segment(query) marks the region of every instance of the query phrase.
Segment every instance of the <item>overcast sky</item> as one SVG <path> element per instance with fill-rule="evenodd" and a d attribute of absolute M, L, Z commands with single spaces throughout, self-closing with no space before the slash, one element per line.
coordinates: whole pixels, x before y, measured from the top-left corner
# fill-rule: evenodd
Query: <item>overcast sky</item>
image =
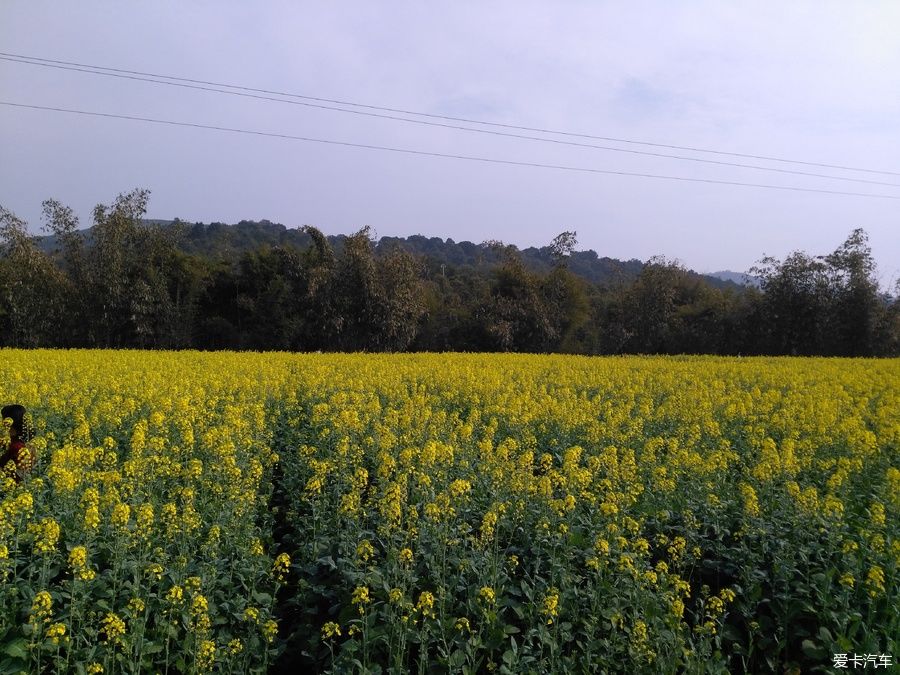
<path fill-rule="evenodd" d="M 0 52 L 183 77 L 446 116 L 623 139 L 893 172 L 865 173 L 489 127 L 467 126 L 591 144 L 900 184 L 900 2 L 451 2 L 124 2 L 5 0 L 0 5 Z M 475 241 L 498 239 L 521 246 L 544 245 L 562 230 L 577 230 L 580 248 L 623 259 L 665 255 L 699 271 L 746 270 L 765 253 L 781 258 L 797 248 L 817 255 L 834 250 L 856 226 L 867 230 L 884 287 L 900 276 L 900 201 L 503 165 L 0 106 L 0 202 L 39 230 L 41 201 L 51 196 L 74 207 L 87 227 L 92 206 L 138 186 L 153 190 L 148 216 L 208 222 L 266 218 L 293 227 L 311 223 L 329 234 L 349 233 L 369 224 L 379 236 L 420 234 Z M 617 171 L 899 196 L 900 187 L 810 177 L 488 135 L 0 60 L 0 101 L 146 117 L 420 151 Z"/>

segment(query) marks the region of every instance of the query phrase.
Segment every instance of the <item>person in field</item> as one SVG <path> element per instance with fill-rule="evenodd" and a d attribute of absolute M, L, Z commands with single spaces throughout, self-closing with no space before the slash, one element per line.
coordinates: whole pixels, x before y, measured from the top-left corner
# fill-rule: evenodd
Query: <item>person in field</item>
<path fill-rule="evenodd" d="M 9 433 L 9 441 L 8 445 L 0 458 L 0 470 L 5 472 L 9 471 L 16 482 L 20 482 L 23 477 L 34 467 L 34 458 L 25 443 L 31 436 L 30 430 L 25 418 L 26 410 L 22 405 L 5 405 L 0 412 L 4 425 L 8 425 Z M 8 467 L 8 463 L 12 463 L 13 467 Z"/>

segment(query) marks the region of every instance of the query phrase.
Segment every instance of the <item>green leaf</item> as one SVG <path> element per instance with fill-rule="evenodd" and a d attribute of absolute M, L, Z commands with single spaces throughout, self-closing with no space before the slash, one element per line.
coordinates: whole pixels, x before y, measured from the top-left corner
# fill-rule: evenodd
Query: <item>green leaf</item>
<path fill-rule="evenodd" d="M 4 654 L 15 659 L 28 659 L 27 641 L 23 638 L 18 638 L 4 646 L 3 651 Z"/>
<path fill-rule="evenodd" d="M 318 559 L 316 561 L 317 564 L 323 565 L 331 569 L 338 569 L 338 567 L 334 560 L 332 556 L 326 556 Z"/>
<path fill-rule="evenodd" d="M 807 639 L 802 641 L 801 646 L 804 653 L 809 657 L 813 659 L 822 659 L 825 655 L 825 650 L 811 640 Z"/>
<path fill-rule="evenodd" d="M 461 668 L 465 663 L 466 658 L 465 654 L 462 650 L 456 649 L 451 655 L 449 659 L 449 665 L 453 668 L 457 669 Z"/>
<path fill-rule="evenodd" d="M 0 663 L 0 675 L 20 675 L 27 672 L 26 667 L 26 661 L 18 659 L 4 658 Z"/>
<path fill-rule="evenodd" d="M 271 595 L 265 593 L 257 592 L 253 594 L 254 602 L 259 605 L 263 606 L 267 606 L 271 603 L 272 599 Z"/>

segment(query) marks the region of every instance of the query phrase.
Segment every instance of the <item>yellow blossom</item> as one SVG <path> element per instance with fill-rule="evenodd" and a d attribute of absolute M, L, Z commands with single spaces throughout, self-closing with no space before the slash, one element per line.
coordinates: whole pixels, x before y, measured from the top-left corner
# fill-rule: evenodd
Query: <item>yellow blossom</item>
<path fill-rule="evenodd" d="M 290 568 L 291 561 L 289 555 L 286 553 L 280 553 L 275 559 L 272 570 L 273 577 L 279 582 L 283 582 Z"/>
<path fill-rule="evenodd" d="M 263 635 L 267 642 L 272 643 L 277 635 L 278 629 L 277 623 L 273 620 L 270 619 L 265 622 L 262 627 L 262 631 Z"/>
<path fill-rule="evenodd" d="M 126 624 L 116 613 L 108 612 L 101 623 L 101 630 L 104 635 L 103 642 L 119 644 L 124 644 L 123 639 L 126 632 Z"/>
<path fill-rule="evenodd" d="M 341 632 L 340 628 L 338 624 L 334 622 L 327 622 L 322 626 L 321 633 L 323 639 L 328 640 L 337 637 L 341 636 Z"/>
<path fill-rule="evenodd" d="M 210 640 L 202 640 L 199 645 L 197 655 L 197 667 L 200 672 L 209 672 L 213 670 L 216 654 L 216 646 L 214 641 Z"/>
<path fill-rule="evenodd" d="M 873 598 L 885 593 L 885 575 L 883 569 L 877 565 L 872 565 L 867 573 L 866 584 L 869 594 Z"/>
<path fill-rule="evenodd" d="M 489 605 L 495 603 L 496 596 L 495 592 L 493 588 L 489 586 L 483 586 L 480 590 L 478 594 L 478 598 L 483 602 Z"/>
<path fill-rule="evenodd" d="M 358 560 L 364 563 L 369 561 L 375 554 L 375 550 L 371 543 L 368 539 L 363 539 L 357 547 L 356 552 Z"/>
<path fill-rule="evenodd" d="M 354 605 L 357 605 L 360 615 L 365 614 L 365 606 L 371 602 L 369 588 L 365 586 L 357 586 L 354 590 L 352 594 L 351 600 Z"/>
<path fill-rule="evenodd" d="M 183 591 L 182 587 L 178 585 L 173 585 L 167 592 L 165 597 L 168 602 L 174 605 L 178 605 L 182 603 L 183 599 Z"/>
<path fill-rule="evenodd" d="M 46 633 L 46 637 L 54 644 L 59 644 L 60 642 L 65 640 L 66 630 L 66 626 L 61 623 L 55 623 L 48 627 Z"/>
<path fill-rule="evenodd" d="M 434 618 L 435 614 L 433 610 L 434 602 L 434 597 L 429 591 L 423 591 L 420 595 L 417 603 L 415 609 L 424 616 L 428 616 Z"/>
<path fill-rule="evenodd" d="M 545 616 L 547 625 L 552 624 L 558 615 L 559 599 L 559 591 L 555 588 L 550 588 L 542 601 L 541 613 Z"/>

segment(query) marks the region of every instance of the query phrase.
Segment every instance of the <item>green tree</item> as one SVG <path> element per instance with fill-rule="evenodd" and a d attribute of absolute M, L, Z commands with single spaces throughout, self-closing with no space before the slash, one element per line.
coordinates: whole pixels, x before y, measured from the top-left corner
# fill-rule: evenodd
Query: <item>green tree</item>
<path fill-rule="evenodd" d="M 893 290 L 893 296 L 885 294 L 882 298 L 884 308 L 877 323 L 875 343 L 877 356 L 900 356 L 900 280 L 898 280 Z"/>
<path fill-rule="evenodd" d="M 680 330 L 681 319 L 677 310 L 678 285 L 684 273 L 683 267 L 675 261 L 669 261 L 660 255 L 647 261 L 638 277 L 625 295 L 623 311 L 626 330 L 630 337 L 625 346 L 626 350 L 644 353 L 658 353 L 667 351 L 671 342 L 672 335 Z"/>
<path fill-rule="evenodd" d="M 540 281 L 540 293 L 550 326 L 550 333 L 555 339 L 551 347 L 555 350 L 566 352 L 583 352 L 590 339 L 587 335 L 587 323 L 590 317 L 590 306 L 588 300 L 586 282 L 571 272 L 568 267 L 568 261 L 577 244 L 576 232 L 565 231 L 554 238 L 549 247 L 555 267 Z"/>
<path fill-rule="evenodd" d="M 876 278 L 876 267 L 868 242 L 868 237 L 863 229 L 857 228 L 848 237 L 842 245 L 831 254 L 825 257 L 831 282 L 832 303 L 829 336 L 833 353 L 844 355 L 872 355 L 876 353 L 876 333 L 882 315 L 887 309 L 880 295 Z"/>
<path fill-rule="evenodd" d="M 0 319 L 2 323 L 3 343 L 11 346 L 26 347 L 50 346 L 59 334 L 60 324 L 62 316 L 65 279 L 48 256 L 38 249 L 28 232 L 26 223 L 4 207 L 0 206 L 0 290 Z"/>
<path fill-rule="evenodd" d="M 762 324 L 760 334 L 762 351 L 775 354 L 812 355 L 825 353 L 828 339 L 827 334 L 831 301 L 831 284 L 826 263 L 797 250 L 782 261 L 766 256 L 750 272 L 760 277 L 763 297 L 759 315 Z"/>
<path fill-rule="evenodd" d="M 333 347 L 342 350 L 362 350 L 370 348 L 374 340 L 378 281 L 370 228 L 366 226 L 343 240 L 343 248 L 337 259 L 332 287 L 337 308 L 336 324 L 338 329 Z"/>
<path fill-rule="evenodd" d="M 751 271 L 762 278 L 762 299 L 760 317 L 766 329 L 762 337 L 764 348 L 771 353 L 814 355 L 872 355 L 879 352 L 877 341 L 886 305 L 879 295 L 874 263 L 865 230 L 857 229 L 830 255 L 813 257 L 803 252 L 794 252 L 782 262 L 767 256 Z"/>
<path fill-rule="evenodd" d="M 198 280 L 184 277 L 190 267 L 179 261 L 177 244 L 184 231 L 183 227 L 164 228 L 144 223 L 150 190 L 136 189 L 128 193 L 120 194 L 110 207 L 99 203 L 93 210 L 93 224 L 87 235 L 77 229 L 78 222 L 72 211 L 55 200 L 45 200 L 43 207 L 46 226 L 56 237 L 60 265 L 70 281 L 66 298 L 69 320 L 68 326 L 75 344 L 97 347 L 120 347 L 124 346 L 157 347 L 185 346 L 185 333 L 181 325 L 192 317 Z"/>
<path fill-rule="evenodd" d="M 398 248 L 378 259 L 377 265 L 377 275 L 378 287 L 374 300 L 373 317 L 376 329 L 373 334 L 372 347 L 380 351 L 402 351 L 408 348 L 415 338 L 424 312 L 423 287 L 421 276 L 421 264 L 410 254 Z"/>
<path fill-rule="evenodd" d="M 526 268 L 517 249 L 495 241 L 488 241 L 483 246 L 500 257 L 501 262 L 494 272 L 490 296 L 482 314 L 488 335 L 492 338 L 494 350 L 509 351 L 550 352 L 559 338 L 558 328 L 552 324 L 542 292 L 540 277 Z"/>
<path fill-rule="evenodd" d="M 552 241 L 549 247 L 551 257 L 557 266 L 564 265 L 566 261 L 574 251 L 577 244 L 577 232 L 573 231 L 564 231 L 555 237 Z"/>

